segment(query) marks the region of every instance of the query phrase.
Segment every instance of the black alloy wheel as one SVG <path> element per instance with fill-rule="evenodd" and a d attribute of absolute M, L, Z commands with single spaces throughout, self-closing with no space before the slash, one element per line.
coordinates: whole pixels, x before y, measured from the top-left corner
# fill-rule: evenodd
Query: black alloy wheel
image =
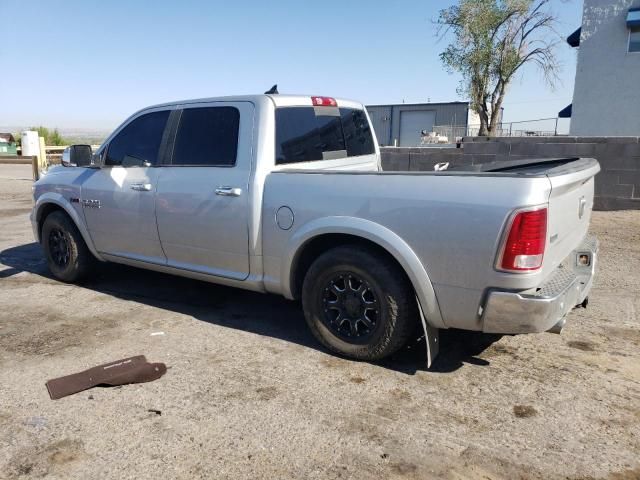
<path fill-rule="evenodd" d="M 47 215 L 42 224 L 41 233 L 41 242 L 49 268 L 55 277 L 66 282 L 78 282 L 86 278 L 92 269 L 95 260 L 74 222 L 65 212 L 58 210 Z"/>
<path fill-rule="evenodd" d="M 64 232 L 58 228 L 54 228 L 49 233 L 49 237 L 48 239 L 51 258 L 55 265 L 62 269 L 66 268 L 70 260 L 70 246 Z"/>
<path fill-rule="evenodd" d="M 372 337 L 378 325 L 378 300 L 371 286 L 363 279 L 353 272 L 341 272 L 329 279 L 323 295 L 324 315 L 325 324 L 336 336 L 350 342 L 366 342 Z"/>
<path fill-rule="evenodd" d="M 390 255 L 379 249 L 358 245 L 344 245 L 330 249 L 319 256 L 308 269 L 303 282 L 301 296 L 306 321 L 315 337 L 327 348 L 346 357 L 362 360 L 378 360 L 392 354 L 404 346 L 412 335 L 417 333 L 419 314 L 414 291 L 406 274 Z"/>

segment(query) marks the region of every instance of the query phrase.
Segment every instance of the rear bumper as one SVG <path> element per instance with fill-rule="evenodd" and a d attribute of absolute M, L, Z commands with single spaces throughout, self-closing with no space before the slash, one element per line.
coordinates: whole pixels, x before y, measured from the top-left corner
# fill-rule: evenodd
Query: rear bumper
<path fill-rule="evenodd" d="M 489 292 L 482 315 L 483 331 L 487 333 L 517 334 L 542 332 L 552 330 L 558 333 L 563 326 L 566 315 L 576 306 L 582 303 L 588 295 L 591 288 L 597 262 L 598 242 L 595 236 L 587 236 L 580 246 L 558 267 L 545 283 L 534 292 L 528 293 L 493 290 Z M 581 255 L 588 255 L 590 260 L 589 265 L 580 265 L 578 261 Z"/>

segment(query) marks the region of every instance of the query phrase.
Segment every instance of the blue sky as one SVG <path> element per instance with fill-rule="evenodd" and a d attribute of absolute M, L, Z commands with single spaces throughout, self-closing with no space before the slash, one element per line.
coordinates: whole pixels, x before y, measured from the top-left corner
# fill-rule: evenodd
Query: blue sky
<path fill-rule="evenodd" d="M 446 74 L 437 56 L 447 45 L 436 38 L 436 27 L 432 22 L 440 9 L 450 5 L 451 1 L 419 0 L 380 1 L 350 0 L 314 2 L 298 1 L 121 1 L 38 1 L 0 0 L 3 20 L 0 30 L 0 63 L 4 68 L 0 80 L 0 125 L 45 125 L 50 127 L 112 129 L 132 112 L 147 105 L 172 100 L 234 94 L 261 93 L 277 82 L 282 93 L 308 93 L 353 98 L 368 104 L 467 100 L 455 94 L 459 76 Z M 560 85 L 552 92 L 533 68 L 527 68 L 513 84 L 505 102 L 505 119 L 511 121 L 553 116 L 571 101 L 577 53 L 563 42 L 558 52 L 563 68 Z M 559 30 L 565 37 L 580 25 L 582 0 L 554 0 L 553 8 L 560 18 Z"/>

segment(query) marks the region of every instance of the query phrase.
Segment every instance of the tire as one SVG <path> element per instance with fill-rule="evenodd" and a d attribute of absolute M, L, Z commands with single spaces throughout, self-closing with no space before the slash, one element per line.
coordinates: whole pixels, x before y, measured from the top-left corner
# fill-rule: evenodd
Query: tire
<path fill-rule="evenodd" d="M 86 279 L 93 266 L 94 258 L 76 226 L 66 213 L 59 211 L 54 211 L 46 217 L 42 229 L 41 242 L 49 268 L 53 275 L 60 280 L 69 283 L 79 282 Z"/>
<path fill-rule="evenodd" d="M 416 329 L 419 313 L 413 289 L 403 270 L 390 259 L 374 250 L 355 246 L 341 246 L 330 250 L 318 257 L 308 270 L 303 283 L 302 302 L 307 324 L 320 343 L 333 352 L 354 359 L 371 361 L 381 359 L 392 354 L 404 346 Z"/>

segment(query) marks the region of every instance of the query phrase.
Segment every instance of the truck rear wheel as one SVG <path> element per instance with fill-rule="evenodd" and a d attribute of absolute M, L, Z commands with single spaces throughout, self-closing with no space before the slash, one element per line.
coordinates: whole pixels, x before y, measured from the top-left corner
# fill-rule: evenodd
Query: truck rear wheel
<path fill-rule="evenodd" d="M 47 216 L 42 227 L 41 242 L 49 268 L 55 277 L 65 282 L 78 282 L 85 278 L 91 269 L 94 259 L 79 231 L 71 219 L 63 211 L 55 211 Z"/>
<path fill-rule="evenodd" d="M 342 246 L 329 250 L 316 259 L 307 272 L 303 283 L 302 302 L 306 320 L 314 336 L 328 349 L 344 356 L 360 360 L 378 360 L 395 352 L 405 345 L 409 338 L 415 331 L 419 315 L 413 289 L 404 272 L 390 259 L 373 250 L 356 246 Z"/>

